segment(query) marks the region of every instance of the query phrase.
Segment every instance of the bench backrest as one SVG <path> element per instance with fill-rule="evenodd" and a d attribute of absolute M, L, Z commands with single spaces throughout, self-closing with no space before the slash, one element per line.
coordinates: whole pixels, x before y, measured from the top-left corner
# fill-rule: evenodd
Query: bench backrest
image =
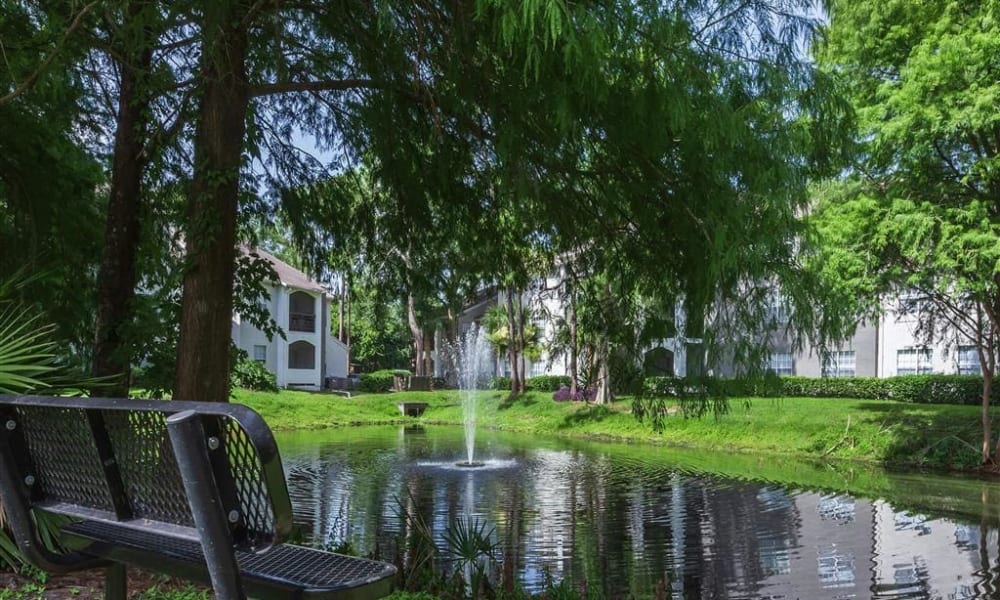
<path fill-rule="evenodd" d="M 252 409 L 236 404 L 92 398 L 58 398 L 23 396 L 0 396 L 0 426 L 7 449 L 17 466 L 18 478 L 32 507 L 84 519 L 112 521 L 172 536 L 199 539 L 166 425 L 167 417 L 185 411 L 195 411 L 205 431 L 207 454 L 234 545 L 241 549 L 259 551 L 285 539 L 291 527 L 291 507 L 277 446 L 268 427 Z"/>

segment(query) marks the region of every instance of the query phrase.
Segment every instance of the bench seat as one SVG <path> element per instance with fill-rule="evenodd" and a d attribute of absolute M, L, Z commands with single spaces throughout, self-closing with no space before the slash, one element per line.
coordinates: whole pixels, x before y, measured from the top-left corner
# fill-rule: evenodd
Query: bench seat
<path fill-rule="evenodd" d="M 375 600 L 391 592 L 394 566 L 283 543 L 292 529 L 293 513 L 278 449 L 268 425 L 251 409 L 235 404 L 105 398 L 19 397 L 0 395 L 0 501 L 21 554 L 36 567 L 56 574 L 107 566 L 105 597 L 110 600 L 127 599 L 127 564 L 212 585 L 218 600 L 287 599 Z M 64 518 L 59 537 L 67 552 L 56 552 L 42 543 L 33 510 Z"/>
<path fill-rule="evenodd" d="M 288 544 L 279 544 L 262 553 L 237 552 L 236 557 L 248 596 L 262 600 L 296 598 L 343 600 L 362 600 L 381 597 L 391 592 L 393 568 L 384 563 L 326 552 Z M 94 556 L 158 571 L 166 570 L 183 578 L 211 584 L 202 548 L 200 543 L 144 531 L 130 527 L 95 521 L 83 521 L 63 526 L 64 540 L 70 548 Z"/>

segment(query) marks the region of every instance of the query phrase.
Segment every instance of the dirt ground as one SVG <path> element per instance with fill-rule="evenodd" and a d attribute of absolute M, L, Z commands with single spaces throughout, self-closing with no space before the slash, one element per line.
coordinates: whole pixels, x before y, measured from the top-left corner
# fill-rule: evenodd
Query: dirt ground
<path fill-rule="evenodd" d="M 12 572 L 0 572 L 0 596 L 14 599 L 77 600 L 100 600 L 104 598 L 104 569 L 93 569 L 85 571 L 49 577 L 43 584 Z M 189 582 L 148 572 L 130 567 L 128 571 L 128 598 L 138 598 L 140 593 L 144 592 L 155 586 L 160 590 L 206 590 L 202 586 L 192 586 Z M 21 594 L 11 593 L 16 590 L 20 590 Z"/>

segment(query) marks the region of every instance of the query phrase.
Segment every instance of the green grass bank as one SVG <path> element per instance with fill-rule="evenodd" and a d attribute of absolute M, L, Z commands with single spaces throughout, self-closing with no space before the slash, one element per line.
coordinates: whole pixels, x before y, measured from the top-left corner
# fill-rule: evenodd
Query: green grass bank
<path fill-rule="evenodd" d="M 638 422 L 631 413 L 631 399 L 624 398 L 609 406 L 553 401 L 550 393 L 531 393 L 510 401 L 505 392 L 480 392 L 477 413 L 479 426 L 526 433 L 669 445 L 734 452 L 809 458 L 828 458 L 952 469 L 970 468 L 978 464 L 980 408 L 972 406 L 911 404 L 891 401 L 813 398 L 731 398 L 729 414 L 688 419 L 679 413 L 666 418 L 663 432 L 655 432 L 649 422 Z M 365 394 L 347 398 L 335 395 L 285 391 L 274 394 L 237 389 L 233 399 L 257 410 L 275 430 L 309 429 L 370 424 L 407 423 L 460 424 L 464 420 L 458 391 L 410 392 L 390 394 Z M 420 418 L 403 417 L 396 405 L 404 400 L 429 404 Z M 1000 426 L 1000 410 L 994 414 L 995 427 Z"/>

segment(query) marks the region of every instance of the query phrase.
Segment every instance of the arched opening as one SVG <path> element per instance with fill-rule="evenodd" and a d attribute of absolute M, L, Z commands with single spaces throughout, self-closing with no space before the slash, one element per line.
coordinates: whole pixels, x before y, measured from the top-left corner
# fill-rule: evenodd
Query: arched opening
<path fill-rule="evenodd" d="M 288 345 L 288 369 L 315 369 L 315 346 L 309 342 L 303 341 L 296 341 Z"/>
<path fill-rule="evenodd" d="M 310 295 L 301 291 L 296 291 L 290 295 L 288 328 L 290 331 L 309 332 L 315 332 L 315 299 Z"/>
<path fill-rule="evenodd" d="M 645 353 L 643 369 L 646 376 L 672 376 L 675 374 L 674 367 L 674 353 L 667 349 L 662 347 L 656 347 Z"/>

